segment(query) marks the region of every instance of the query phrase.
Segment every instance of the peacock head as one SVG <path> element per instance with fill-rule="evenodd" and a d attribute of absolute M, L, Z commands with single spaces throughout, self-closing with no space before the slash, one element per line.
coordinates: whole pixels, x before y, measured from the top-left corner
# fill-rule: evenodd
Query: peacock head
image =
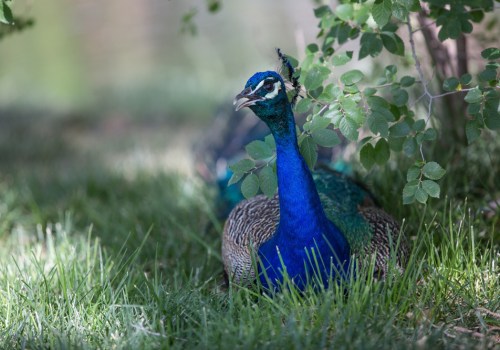
<path fill-rule="evenodd" d="M 258 117 L 268 124 L 277 121 L 276 119 L 282 116 L 286 115 L 286 111 L 290 104 L 287 95 L 284 81 L 278 73 L 273 71 L 268 71 L 264 72 L 259 72 L 253 75 L 247 82 L 243 91 L 235 97 L 234 102 L 236 111 L 248 106 Z"/>

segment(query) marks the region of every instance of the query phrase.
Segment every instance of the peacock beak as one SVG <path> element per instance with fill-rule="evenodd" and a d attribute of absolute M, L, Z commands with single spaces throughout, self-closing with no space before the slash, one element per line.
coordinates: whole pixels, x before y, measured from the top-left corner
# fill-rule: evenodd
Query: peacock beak
<path fill-rule="evenodd" d="M 255 94 L 253 90 L 249 87 L 245 88 L 241 93 L 236 96 L 233 102 L 234 107 L 235 105 L 235 110 L 238 111 L 243 108 L 246 107 L 253 105 L 257 102 L 263 100 L 263 98 Z"/>

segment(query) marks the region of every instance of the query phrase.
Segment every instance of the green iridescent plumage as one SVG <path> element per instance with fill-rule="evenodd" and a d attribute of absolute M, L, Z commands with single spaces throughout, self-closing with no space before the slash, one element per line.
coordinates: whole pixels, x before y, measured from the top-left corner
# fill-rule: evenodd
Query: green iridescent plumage
<path fill-rule="evenodd" d="M 373 235 L 373 231 L 367 221 L 361 214 L 359 210 L 359 206 L 373 205 L 374 199 L 370 193 L 347 177 L 339 173 L 323 169 L 319 169 L 312 174 L 326 215 L 343 233 L 348 242 L 353 253 L 358 252 L 371 241 Z"/>

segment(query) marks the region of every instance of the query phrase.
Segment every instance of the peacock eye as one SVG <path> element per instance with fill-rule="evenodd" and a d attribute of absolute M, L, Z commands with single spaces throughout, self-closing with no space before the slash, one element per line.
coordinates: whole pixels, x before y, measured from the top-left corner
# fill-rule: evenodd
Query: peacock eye
<path fill-rule="evenodd" d="M 274 89 L 274 84 L 272 82 L 268 82 L 263 86 L 266 91 L 269 92 L 273 91 Z"/>

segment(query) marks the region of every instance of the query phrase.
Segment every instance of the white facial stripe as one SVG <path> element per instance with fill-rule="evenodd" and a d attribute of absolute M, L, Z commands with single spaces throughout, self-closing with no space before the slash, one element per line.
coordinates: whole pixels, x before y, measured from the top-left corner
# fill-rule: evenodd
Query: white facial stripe
<path fill-rule="evenodd" d="M 260 89 L 263 85 L 267 79 L 265 79 L 259 82 L 259 84 L 250 92 L 252 93 Z"/>
<path fill-rule="evenodd" d="M 281 87 L 281 83 L 279 81 L 274 83 L 274 90 L 271 92 L 265 95 L 264 98 L 269 99 L 271 99 L 277 96 Z"/>

